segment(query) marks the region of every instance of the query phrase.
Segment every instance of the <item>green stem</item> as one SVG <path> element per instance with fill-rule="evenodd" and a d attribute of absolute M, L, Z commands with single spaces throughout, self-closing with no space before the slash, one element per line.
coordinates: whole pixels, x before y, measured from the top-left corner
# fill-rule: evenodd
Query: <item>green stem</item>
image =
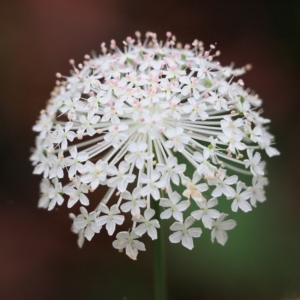
<path fill-rule="evenodd" d="M 164 243 L 164 227 L 161 221 L 160 223 L 160 228 L 158 231 L 158 238 L 154 242 L 154 260 L 153 258 L 154 266 L 154 284 L 155 300 L 167 300 L 166 268 L 165 250 Z M 161 208 L 159 205 L 159 201 L 153 200 L 153 208 L 155 209 L 157 218 L 161 214 Z"/>

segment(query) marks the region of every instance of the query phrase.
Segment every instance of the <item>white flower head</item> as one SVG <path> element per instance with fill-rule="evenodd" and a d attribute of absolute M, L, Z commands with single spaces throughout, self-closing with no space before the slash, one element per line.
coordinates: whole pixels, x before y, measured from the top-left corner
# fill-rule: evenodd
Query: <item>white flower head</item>
<path fill-rule="evenodd" d="M 38 206 L 50 210 L 57 208 L 65 202 L 68 209 L 75 210 L 81 205 L 79 215 L 75 212 L 70 215 L 73 220 L 72 231 L 79 235 L 78 243 L 81 248 L 85 238 L 89 240 L 105 225 L 108 235 L 117 235 L 112 247 L 120 250 L 125 249 L 128 256 L 136 260 L 138 252 L 146 250 L 144 244 L 138 240 L 141 236 L 155 239 L 165 219 L 173 218 L 177 221 L 171 226 L 170 242 L 180 244 L 189 249 L 193 249 L 193 239 L 201 237 L 202 228 L 211 231 L 212 239 L 224 245 L 227 239 L 227 231 L 235 226 L 235 220 L 224 221 L 225 215 L 218 206 L 223 200 L 234 211 L 248 212 L 258 203 L 266 200 L 264 189 L 268 182 L 265 176 L 265 165 L 261 150 L 271 157 L 280 154 L 273 146 L 274 139 L 266 127 L 270 120 L 263 118 L 259 108 L 262 103 L 237 77 L 245 73 L 246 68 L 235 69 L 231 66 L 222 66 L 215 58 L 220 54 L 212 44 L 208 50 L 196 40 L 192 44 L 183 47 L 175 45 L 175 36 L 168 32 L 166 42 L 160 42 L 155 33 L 148 32 L 144 42 L 138 32 L 136 38 L 127 37 L 124 51 L 116 46 L 116 42 L 112 39 L 109 50 L 105 44 L 101 44 L 102 54 L 91 57 L 87 54 L 82 65 L 70 60 L 73 70 L 69 76 L 58 75 L 57 85 L 33 129 L 37 133 L 36 148 L 30 158 L 34 167 L 33 173 L 44 176 L 40 186 L 41 194 Z M 247 184 L 241 181 L 241 174 L 250 176 Z M 127 220 L 133 223 L 124 222 L 127 214 Z"/>

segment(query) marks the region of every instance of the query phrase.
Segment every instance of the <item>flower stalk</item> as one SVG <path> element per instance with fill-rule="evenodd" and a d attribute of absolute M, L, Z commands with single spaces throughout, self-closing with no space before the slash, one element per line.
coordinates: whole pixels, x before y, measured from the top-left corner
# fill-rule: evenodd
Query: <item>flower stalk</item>
<path fill-rule="evenodd" d="M 161 224 L 160 230 L 158 231 L 158 235 L 157 240 L 154 241 L 153 250 L 154 272 L 154 288 L 155 300 L 167 300 L 167 285 L 166 260 L 165 243 L 164 224 Z M 157 201 L 154 204 L 156 215 L 160 215 L 162 210 Z"/>

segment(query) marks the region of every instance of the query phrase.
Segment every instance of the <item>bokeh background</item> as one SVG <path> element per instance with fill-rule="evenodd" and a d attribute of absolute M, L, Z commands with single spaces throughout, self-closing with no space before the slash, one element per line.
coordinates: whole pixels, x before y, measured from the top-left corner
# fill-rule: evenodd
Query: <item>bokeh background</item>
<path fill-rule="evenodd" d="M 32 168 L 28 159 L 35 135 L 31 129 L 54 84 L 56 71 L 68 75 L 70 68 L 68 60 L 73 57 L 78 63 L 90 50 L 100 51 L 100 43 L 114 38 L 120 46 L 127 35 L 133 35 L 135 30 L 156 32 L 161 39 L 165 39 L 165 32 L 171 30 L 182 43 L 192 42 L 196 37 L 207 44 L 216 43 L 222 53 L 220 60 L 223 65 L 233 62 L 239 67 L 251 62 L 253 70 L 244 76 L 245 85 L 259 93 L 264 101 L 264 115 L 272 120 L 271 131 L 276 137 L 277 148 L 281 151 L 281 156 L 268 161 L 268 175 L 270 183 L 267 189 L 267 201 L 248 214 L 238 213 L 234 215 L 239 225 L 230 233 L 228 242 L 225 247 L 211 243 L 208 233 L 197 240 L 193 252 L 178 245 L 171 245 L 167 242 L 167 266 L 169 299 L 300 299 L 300 217 L 299 110 L 300 92 L 299 88 L 300 18 L 300 1 L 258 1 L 206 1 L 94 0 L 0 0 L 0 225 L 0 299 L 111 299 L 128 300 L 153 299 L 152 276 L 152 243 L 146 243 L 147 252 L 139 254 L 137 261 L 132 261 L 112 248 L 111 243 L 113 239 L 104 234 L 97 235 L 91 243 L 86 242 L 80 251 L 76 244 L 76 236 L 71 233 L 67 210 L 62 208 L 49 212 L 37 209 L 40 177 L 32 175 Z"/>

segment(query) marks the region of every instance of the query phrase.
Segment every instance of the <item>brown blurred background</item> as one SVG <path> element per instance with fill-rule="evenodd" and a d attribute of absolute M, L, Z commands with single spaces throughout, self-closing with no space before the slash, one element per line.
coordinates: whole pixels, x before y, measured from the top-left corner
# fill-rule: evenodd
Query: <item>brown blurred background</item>
<path fill-rule="evenodd" d="M 85 54 L 93 50 L 99 52 L 101 41 L 109 42 L 113 37 L 120 46 L 127 35 L 134 35 L 135 30 L 157 32 L 159 39 L 165 39 L 165 32 L 171 30 L 182 43 L 192 42 L 195 37 L 208 44 L 216 42 L 222 53 L 220 60 L 222 64 L 234 63 L 239 67 L 251 62 L 254 68 L 244 78 L 245 84 L 259 93 L 264 101 L 264 115 L 272 120 L 271 132 L 276 135 L 277 148 L 282 152 L 281 156 L 268 161 L 269 183 L 267 191 L 268 200 L 249 214 L 239 213 L 233 215 L 239 225 L 230 233 L 227 245 L 211 244 L 209 234 L 205 233 L 196 243 L 194 250 L 190 251 L 178 245 L 167 244 L 168 290 L 170 299 L 300 299 L 300 235 L 299 128 L 300 1 L 210 1 L 88 0 L 0 0 L 0 231 L 0 299 L 91 299 L 148 300 L 153 299 L 152 286 L 152 260 L 151 243 L 146 242 L 147 252 L 139 254 L 138 261 L 132 261 L 112 248 L 112 239 L 104 233 L 96 236 L 91 243 L 86 242 L 82 250 L 77 248 L 75 235 L 71 234 L 67 208 L 62 208 L 52 212 L 37 209 L 40 177 L 32 175 L 32 168 L 28 160 L 30 147 L 34 146 L 34 134 L 31 129 L 54 84 L 56 71 L 68 75 L 70 67 L 67 60 L 73 58 L 79 63 Z"/>

